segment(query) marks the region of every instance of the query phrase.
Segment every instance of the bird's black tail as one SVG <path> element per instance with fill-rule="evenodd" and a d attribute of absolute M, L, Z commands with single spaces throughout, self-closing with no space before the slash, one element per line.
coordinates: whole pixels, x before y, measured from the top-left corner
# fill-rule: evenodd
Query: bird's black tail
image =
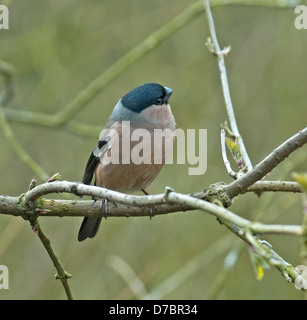
<path fill-rule="evenodd" d="M 102 218 L 101 217 L 95 218 L 97 217 L 88 218 L 90 217 L 85 217 L 81 225 L 78 235 L 78 241 L 82 241 L 86 239 L 87 238 L 93 238 L 96 234 L 99 228 L 100 223 Z"/>
<path fill-rule="evenodd" d="M 94 174 L 98 164 L 99 164 L 100 160 L 99 156 L 99 152 L 102 147 L 107 144 L 107 140 L 100 140 L 97 145 L 91 154 L 88 160 L 82 182 L 87 185 L 90 185 Z M 93 238 L 96 234 L 98 230 L 101 221 L 101 217 L 99 218 L 94 218 L 85 217 L 80 228 L 78 235 L 78 240 L 81 241 L 85 240 L 87 238 Z M 93 199 L 95 204 L 96 199 L 94 197 Z M 94 184 L 96 185 L 96 181 Z"/>

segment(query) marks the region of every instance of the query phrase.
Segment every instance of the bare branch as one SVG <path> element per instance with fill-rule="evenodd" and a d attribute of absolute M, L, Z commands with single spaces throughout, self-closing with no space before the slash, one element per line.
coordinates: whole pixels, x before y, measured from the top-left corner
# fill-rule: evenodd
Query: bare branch
<path fill-rule="evenodd" d="M 167 196 L 167 200 L 173 202 L 185 204 L 190 206 L 207 212 L 214 215 L 221 221 L 227 221 L 233 224 L 237 227 L 243 228 L 247 228 L 251 230 L 255 233 L 287 234 L 301 236 L 302 232 L 301 226 L 279 225 L 267 225 L 262 223 L 256 222 L 252 222 L 239 216 L 232 212 L 224 208 L 219 206 L 202 200 L 196 199 L 188 195 L 185 195 L 174 192 L 170 192 Z"/>
<path fill-rule="evenodd" d="M 164 194 L 153 196 L 155 195 L 141 196 L 129 195 L 115 191 L 100 187 L 95 186 L 87 185 L 81 183 L 65 181 L 55 181 L 48 183 L 42 184 L 26 192 L 23 198 L 23 203 L 27 206 L 31 206 L 31 203 L 35 202 L 41 196 L 53 193 L 70 193 L 74 194 L 78 196 L 82 196 L 86 195 L 102 199 L 105 199 L 119 203 L 135 206 L 150 206 L 165 203 Z"/>
<path fill-rule="evenodd" d="M 237 180 L 233 182 L 226 187 L 226 193 L 231 199 L 235 197 L 240 194 L 245 193 L 247 189 L 270 172 L 280 163 L 285 159 L 294 151 L 302 146 L 307 143 L 307 127 L 302 130 L 284 142 L 271 153 L 263 160 L 253 168 L 253 169 Z"/>
<path fill-rule="evenodd" d="M 291 181 L 258 181 L 246 190 L 246 192 L 254 192 L 260 194 L 264 192 L 286 192 L 301 193 L 302 191 L 300 186 L 298 183 Z"/>
<path fill-rule="evenodd" d="M 265 242 L 261 240 L 250 232 L 252 231 L 247 228 L 241 228 L 233 225 L 227 221 L 223 221 L 223 223 L 228 229 L 250 245 L 252 246 L 253 250 L 268 262 L 270 266 L 274 266 L 288 282 L 292 282 L 294 283 L 299 274 L 296 270 L 291 264 L 287 262 L 274 251 L 272 247 Z"/>
<path fill-rule="evenodd" d="M 242 138 L 239 132 L 235 116 L 231 98 L 226 69 L 225 65 L 224 56 L 230 51 L 229 47 L 221 50 L 219 45 L 215 29 L 214 22 L 210 7 L 209 0 L 204 0 L 204 3 L 208 20 L 210 32 L 213 43 L 209 40 L 207 44 L 209 48 L 214 54 L 217 58 L 218 65 L 219 67 L 222 86 L 223 93 L 229 120 L 231 129 L 233 133 L 238 140 L 240 146 L 240 150 L 243 158 L 244 164 L 247 166 L 248 170 L 252 170 L 252 164 L 249 157 Z"/>
<path fill-rule="evenodd" d="M 145 196 L 141 196 L 129 195 L 103 188 L 65 181 L 54 181 L 56 182 L 47 183 L 40 185 L 25 193 L 21 198 L 12 198 L 0 197 L 0 204 L 3 204 L 4 210 L 0 209 L 3 214 L 13 211 L 15 215 L 20 215 L 29 221 L 39 216 L 102 216 L 103 214 L 99 206 L 93 208 L 89 201 L 71 201 L 38 199 L 40 196 L 57 192 L 66 192 L 81 195 L 88 195 L 109 200 L 133 207 L 120 207 L 109 208 L 109 217 L 122 216 L 148 216 L 149 212 L 149 207 L 155 207 L 154 214 L 164 214 L 170 212 L 196 209 L 204 211 L 214 215 L 221 221 L 227 221 L 237 227 L 249 229 L 256 233 L 288 234 L 300 236 L 302 232 L 301 226 L 283 225 L 268 225 L 257 222 L 252 222 L 235 214 L 221 206 L 222 202 L 217 197 L 210 200 L 221 205 L 217 205 L 190 195 L 186 195 L 175 192 L 169 188 L 166 188 L 165 194 Z M 169 207 L 164 205 L 168 203 L 172 204 Z M 141 207 L 139 210 L 134 207 Z M 143 209 L 148 206 L 148 210 Z"/>
<path fill-rule="evenodd" d="M 51 245 L 50 241 L 45 234 L 39 224 L 38 220 L 36 220 L 32 225 L 33 230 L 38 236 L 44 246 L 54 265 L 57 271 L 56 278 L 60 280 L 65 290 L 68 300 L 73 300 L 73 298 L 71 290 L 69 285 L 68 280 L 72 276 L 70 274 L 66 272 L 55 252 Z"/>

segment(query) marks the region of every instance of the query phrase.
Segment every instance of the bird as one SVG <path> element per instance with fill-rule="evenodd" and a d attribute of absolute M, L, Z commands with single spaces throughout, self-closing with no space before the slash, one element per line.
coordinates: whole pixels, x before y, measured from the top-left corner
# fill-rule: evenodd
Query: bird
<path fill-rule="evenodd" d="M 164 165 L 173 148 L 174 132 L 176 125 L 175 119 L 169 104 L 169 100 L 173 92 L 171 88 L 153 82 L 143 84 L 135 88 L 123 96 L 117 103 L 108 119 L 104 128 L 100 133 L 98 142 L 88 159 L 82 181 L 85 184 L 90 185 L 95 174 L 94 185 L 121 192 L 128 193 L 132 193 L 138 191 L 142 191 L 147 195 L 146 188 L 150 185 L 160 172 Z M 88 238 L 92 238 L 96 235 L 100 225 L 102 217 L 85 217 L 81 225 L 78 235 L 78 240 L 82 241 Z M 157 143 L 158 149 L 155 145 L 155 132 L 163 131 L 165 139 Z M 141 142 L 136 139 L 134 135 L 138 136 L 140 132 L 144 132 Z M 105 200 L 105 211 L 107 211 L 107 200 Z M 143 146 L 142 151 L 137 145 Z M 148 149 L 150 154 L 145 154 Z M 140 157 L 134 161 L 136 156 Z M 160 161 L 153 161 L 156 159 L 160 159 Z M 166 143 L 167 139 L 171 143 Z"/>

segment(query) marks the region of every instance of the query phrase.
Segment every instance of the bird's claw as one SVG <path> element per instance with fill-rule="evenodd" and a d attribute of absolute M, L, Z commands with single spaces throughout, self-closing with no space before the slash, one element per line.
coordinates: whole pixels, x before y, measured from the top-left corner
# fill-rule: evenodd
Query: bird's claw
<path fill-rule="evenodd" d="M 152 219 L 156 210 L 156 207 L 154 206 L 152 207 L 150 207 L 149 209 L 149 213 L 150 221 Z"/>
<path fill-rule="evenodd" d="M 108 200 L 106 199 L 100 199 L 100 205 L 99 207 L 101 212 L 103 212 L 104 209 L 105 220 L 106 218 L 107 220 L 108 214 Z M 93 198 L 92 207 L 94 207 L 96 202 L 98 199 Z"/>
<path fill-rule="evenodd" d="M 92 205 L 92 209 L 94 207 L 97 200 L 98 199 L 93 198 L 93 201 L 91 207 Z"/>
<path fill-rule="evenodd" d="M 105 219 L 107 219 L 108 215 L 108 200 L 106 199 L 101 199 L 100 206 L 100 211 L 103 211 L 103 207 L 104 209 Z"/>

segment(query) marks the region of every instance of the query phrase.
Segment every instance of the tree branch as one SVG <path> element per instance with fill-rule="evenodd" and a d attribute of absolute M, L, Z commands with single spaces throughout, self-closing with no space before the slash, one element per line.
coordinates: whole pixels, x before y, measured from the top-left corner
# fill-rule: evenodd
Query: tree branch
<path fill-rule="evenodd" d="M 126 206 L 122 208 L 118 205 L 113 208 L 109 208 L 109 216 L 149 216 L 150 208 L 154 206 L 155 210 L 154 214 L 164 214 L 170 212 L 198 209 L 214 215 L 233 232 L 250 244 L 253 239 L 255 248 L 261 254 L 285 276 L 288 281 L 295 281 L 298 273 L 291 265 L 285 262 L 272 250 L 265 248 L 253 234 L 284 234 L 302 236 L 303 232 L 302 226 L 292 225 L 269 225 L 258 222 L 249 221 L 224 208 L 230 205 L 229 200 L 241 193 L 248 191 L 260 192 L 269 190 L 276 191 L 279 187 L 281 191 L 301 192 L 296 183 L 290 182 L 258 182 L 254 188 L 247 189 L 256 181 L 265 175 L 292 152 L 307 142 L 307 127 L 278 147 L 252 170 L 228 186 L 222 183 L 211 186 L 202 192 L 186 195 L 174 192 L 171 188 L 167 187 L 164 194 L 145 196 L 139 196 L 129 195 L 106 189 L 67 181 L 55 181 L 36 186 L 19 197 L 0 196 L 0 213 L 20 216 L 30 221 L 37 221 L 37 216 L 102 216 L 100 206 L 93 207 L 90 201 L 80 201 L 48 200 L 41 197 L 51 193 L 58 193 L 65 192 L 74 194 L 78 196 L 85 195 L 106 199 Z M 67 281 L 65 270 L 59 269 L 58 273 L 64 286 Z M 51 250 L 46 248 L 51 258 L 57 260 L 52 255 Z M 48 240 L 41 238 L 44 245 L 48 244 Z"/>
<path fill-rule="evenodd" d="M 268 225 L 257 222 L 252 222 L 239 216 L 223 207 L 195 197 L 194 195 L 186 195 L 175 192 L 171 189 L 167 187 L 164 194 L 157 195 L 141 196 L 129 195 L 103 188 L 65 181 L 56 181 L 54 182 L 42 184 L 27 192 L 21 198 L 5 197 L 0 197 L 0 206 L 1 213 L 18 215 L 30 220 L 38 216 L 103 216 L 100 206 L 93 207 L 90 201 L 84 201 L 50 200 L 39 198 L 43 195 L 53 193 L 66 192 L 78 195 L 88 195 L 109 200 L 123 205 L 134 206 L 132 207 L 121 207 L 117 206 L 109 208 L 109 217 L 127 216 L 149 216 L 150 207 L 155 207 L 154 214 L 155 215 L 178 211 L 184 211 L 196 209 L 204 211 L 214 215 L 221 221 L 227 221 L 236 226 L 242 228 L 248 228 L 256 233 L 287 234 L 300 236 L 302 232 L 301 226 L 272 225 Z M 218 197 L 214 200 L 217 204 Z M 203 196 L 208 197 L 205 192 Z M 1 207 L 4 207 L 3 211 Z"/>
<path fill-rule="evenodd" d="M 237 227 L 248 229 L 252 230 L 255 233 L 287 234 L 301 236 L 302 234 L 302 230 L 301 226 L 279 225 L 268 225 L 258 222 L 252 222 L 239 216 L 232 212 L 224 208 L 219 206 L 202 200 L 196 199 L 188 195 L 185 195 L 173 192 L 167 193 L 167 200 L 172 202 L 181 203 L 207 212 L 216 216 L 220 220 L 229 222 L 233 224 Z"/>
<path fill-rule="evenodd" d="M 300 186 L 298 183 L 291 181 L 258 181 L 247 189 L 245 192 L 254 192 L 258 194 L 260 194 L 264 192 L 286 192 L 301 193 L 302 191 Z"/>
<path fill-rule="evenodd" d="M 40 226 L 40 225 L 37 219 L 32 225 L 32 229 L 38 236 L 45 248 L 55 267 L 57 271 L 57 273 L 55 277 L 60 280 L 65 290 L 68 300 L 73 300 L 73 296 L 69 285 L 68 280 L 72 276 L 67 272 L 66 272 L 55 252 L 52 247 L 50 241 L 45 234 Z"/>
<path fill-rule="evenodd" d="M 293 266 L 278 255 L 268 243 L 261 240 L 253 234 L 252 234 L 250 229 L 246 228 L 241 228 L 233 225 L 227 221 L 223 221 L 223 223 L 228 229 L 250 245 L 256 254 L 257 254 L 267 261 L 270 266 L 274 266 L 288 282 L 292 282 L 294 283 L 299 274 Z"/>
<path fill-rule="evenodd" d="M 219 67 L 223 93 L 227 112 L 230 124 L 231 129 L 238 142 L 244 163 L 249 171 L 252 169 L 252 164 L 249 157 L 242 138 L 239 132 L 232 103 L 228 81 L 224 57 L 230 51 L 230 47 L 222 49 L 221 51 L 218 41 L 215 29 L 214 22 L 210 7 L 209 0 L 204 0 L 204 3 L 206 10 L 207 17 L 209 25 L 210 32 L 213 43 L 208 39 L 207 45 L 212 53 L 217 57 L 218 67 Z"/>
<path fill-rule="evenodd" d="M 280 163 L 285 159 L 294 151 L 302 146 L 307 143 L 307 127 L 302 130 L 284 142 L 278 147 L 256 166 L 250 171 L 235 181 L 230 184 L 226 187 L 226 192 L 230 199 L 235 197 L 240 194 L 245 193 L 247 189 L 270 172 Z"/>

